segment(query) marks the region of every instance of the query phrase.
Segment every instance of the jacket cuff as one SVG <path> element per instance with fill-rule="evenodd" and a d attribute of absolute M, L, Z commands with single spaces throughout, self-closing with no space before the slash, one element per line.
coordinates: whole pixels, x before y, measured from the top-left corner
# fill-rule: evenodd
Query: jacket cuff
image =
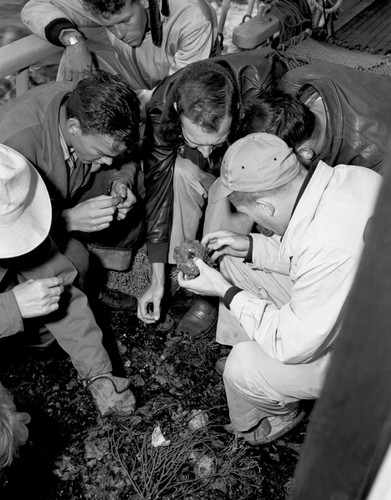
<path fill-rule="evenodd" d="M 247 254 L 244 260 L 244 263 L 252 263 L 253 261 L 253 238 L 251 234 L 247 235 L 247 236 L 249 240 L 249 246 Z"/>
<path fill-rule="evenodd" d="M 228 289 L 223 298 L 223 302 L 226 308 L 229 309 L 230 309 L 230 305 L 233 299 L 239 292 L 243 291 L 242 289 L 236 286 L 233 286 Z"/>
<path fill-rule="evenodd" d="M 68 19 L 66 18 L 57 18 L 50 22 L 45 28 L 45 36 L 49 42 L 55 45 L 61 47 L 65 47 L 59 40 L 59 36 L 62 30 L 67 29 L 74 29 L 78 31 L 78 26 Z"/>
<path fill-rule="evenodd" d="M 147 243 L 147 250 L 149 261 L 152 263 L 167 263 L 168 259 L 168 255 L 169 243 Z"/>

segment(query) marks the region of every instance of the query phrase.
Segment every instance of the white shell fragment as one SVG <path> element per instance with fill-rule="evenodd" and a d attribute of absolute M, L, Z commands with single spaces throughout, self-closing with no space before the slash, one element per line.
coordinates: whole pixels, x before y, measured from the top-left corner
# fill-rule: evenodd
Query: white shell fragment
<path fill-rule="evenodd" d="M 170 440 L 166 440 L 162 433 L 160 426 L 156 426 L 153 431 L 152 434 L 152 438 L 151 443 L 153 447 L 167 446 L 170 444 Z"/>
<path fill-rule="evenodd" d="M 190 430 L 194 432 L 195 431 L 202 428 L 207 426 L 209 422 L 209 420 L 208 416 L 206 412 L 201 410 L 192 410 L 189 416 L 191 417 L 189 421 L 188 422 L 188 426 Z"/>

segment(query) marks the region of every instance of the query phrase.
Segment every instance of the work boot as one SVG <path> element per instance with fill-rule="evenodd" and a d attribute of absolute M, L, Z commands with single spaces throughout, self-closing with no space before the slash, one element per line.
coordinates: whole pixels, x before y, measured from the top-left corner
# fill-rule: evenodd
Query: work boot
<path fill-rule="evenodd" d="M 120 310 L 133 309 L 136 311 L 137 305 L 137 299 L 133 296 L 116 289 L 105 287 L 105 289 L 99 293 L 99 298 L 100 302 L 112 309 L 116 310 Z"/>
<path fill-rule="evenodd" d="M 28 348 L 33 349 L 37 351 L 45 351 L 47 350 L 56 343 L 56 339 L 49 330 L 45 327 L 41 327 L 37 332 L 31 334 L 27 333 L 26 339 Z"/>
<path fill-rule="evenodd" d="M 177 334 L 187 334 L 192 337 L 198 337 L 209 332 L 216 322 L 218 314 L 218 301 L 214 297 L 205 299 L 197 298 L 190 309 L 183 317 L 179 323 L 177 329 Z"/>
<path fill-rule="evenodd" d="M 248 432 L 238 432 L 230 423 L 225 429 L 239 437 L 243 437 L 250 445 L 261 445 L 270 443 L 283 436 L 301 422 L 305 416 L 305 410 L 299 410 L 298 404 L 296 408 L 293 412 L 285 415 L 279 415 L 267 417 L 261 420 L 259 424 L 252 430 Z"/>
<path fill-rule="evenodd" d="M 129 388 L 130 382 L 124 378 L 114 376 L 110 373 L 96 376 L 84 382 L 83 385 L 88 389 L 101 416 L 106 417 L 111 415 L 115 415 L 121 417 L 126 417 L 133 413 L 135 409 L 135 397 Z"/>

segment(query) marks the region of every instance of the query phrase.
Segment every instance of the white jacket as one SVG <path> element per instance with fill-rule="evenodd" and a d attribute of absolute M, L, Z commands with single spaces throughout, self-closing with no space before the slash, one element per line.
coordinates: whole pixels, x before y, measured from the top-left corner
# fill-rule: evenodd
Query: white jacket
<path fill-rule="evenodd" d="M 140 47 L 133 48 L 116 38 L 114 34 L 105 28 L 100 27 L 87 44 L 91 51 L 104 60 L 103 69 L 122 74 L 134 90 L 145 89 L 151 90 L 164 78 L 192 62 L 208 58 L 217 36 L 217 18 L 216 13 L 207 0 L 169 0 L 170 16 L 163 19 L 163 38 L 161 47 L 154 46 L 149 32 Z M 45 29 L 48 24 L 57 19 L 66 18 L 75 23 L 83 33 L 83 28 L 99 27 L 99 23 L 93 14 L 83 9 L 82 0 L 30 0 L 21 11 L 21 20 L 33 33 L 45 39 Z"/>
<path fill-rule="evenodd" d="M 363 236 L 368 220 L 373 213 L 382 179 L 380 175 L 366 168 L 354 166 L 340 165 L 332 168 L 320 161 L 296 208 L 286 231 L 278 245 L 272 245 L 276 240 L 272 238 L 269 244 L 265 245 L 265 237 L 254 233 L 253 268 L 290 275 L 292 283 L 291 300 L 281 308 L 246 291 L 239 292 L 230 303 L 231 313 L 238 319 L 250 339 L 255 340 L 268 355 L 285 363 L 309 363 L 329 348 L 332 341 L 330 334 L 352 285 L 364 245 Z"/>

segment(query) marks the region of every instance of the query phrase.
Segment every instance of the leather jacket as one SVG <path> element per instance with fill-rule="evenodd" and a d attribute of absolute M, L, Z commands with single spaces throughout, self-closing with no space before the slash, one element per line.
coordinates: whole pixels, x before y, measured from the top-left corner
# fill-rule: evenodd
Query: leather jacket
<path fill-rule="evenodd" d="M 214 150 L 208 160 L 204 159 L 199 151 L 186 146 L 180 136 L 174 142 L 166 140 L 159 131 L 159 125 L 163 110 L 171 88 L 180 71 L 164 80 L 155 90 L 146 110 L 147 116 L 143 144 L 143 151 L 146 195 L 147 245 L 150 262 L 166 262 L 171 228 L 173 196 L 173 177 L 175 161 L 178 154 L 190 160 L 204 170 L 208 169 L 214 176 L 219 176 L 221 160 L 229 144 Z M 242 103 L 244 103 L 261 89 L 267 89 L 276 84 L 287 69 L 274 50 L 269 48 L 258 48 L 252 51 L 232 53 L 209 59 L 208 61 L 221 65 L 231 73 L 239 89 Z"/>
<path fill-rule="evenodd" d="M 325 142 L 321 152 L 317 156 L 314 163 L 322 160 L 331 166 L 339 164 L 349 164 L 362 166 L 370 168 L 383 175 L 391 168 L 391 78 L 350 68 L 336 64 L 319 62 L 299 67 L 289 71 L 282 77 L 279 86 L 284 92 L 296 95 L 304 102 L 308 103 L 307 98 L 315 90 L 322 99 L 325 107 L 327 121 Z"/>

